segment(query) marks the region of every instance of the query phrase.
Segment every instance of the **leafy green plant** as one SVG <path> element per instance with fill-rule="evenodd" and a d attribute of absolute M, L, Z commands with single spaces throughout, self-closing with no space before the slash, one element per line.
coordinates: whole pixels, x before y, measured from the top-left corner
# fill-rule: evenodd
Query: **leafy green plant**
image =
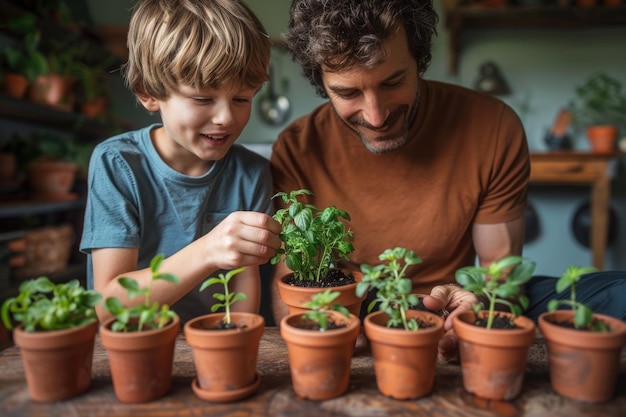
<path fill-rule="evenodd" d="M 126 308 L 119 299 L 115 297 L 110 297 L 105 300 L 104 307 L 116 318 L 111 327 L 112 331 L 124 332 L 149 330 L 163 327 L 171 320 L 177 317 L 176 313 L 166 304 L 161 304 L 157 302 L 151 302 L 151 296 L 152 284 L 158 280 L 164 280 L 171 283 L 178 283 L 179 279 L 176 275 L 169 273 L 161 273 L 159 270 L 164 257 L 162 254 L 157 254 L 152 259 L 150 264 L 151 278 L 150 285 L 146 288 L 140 288 L 136 280 L 128 277 L 122 277 L 118 279 L 120 285 L 127 290 L 129 298 L 133 298 L 137 296 L 144 296 L 144 303 L 132 307 Z"/>
<path fill-rule="evenodd" d="M 17 322 L 21 322 L 27 332 L 33 332 L 45 330 L 56 330 L 77 327 L 93 322 L 97 319 L 94 308 L 103 297 L 95 290 L 87 290 L 80 285 L 79 281 L 75 279 L 68 282 L 55 284 L 48 277 L 42 276 L 35 279 L 23 282 L 20 286 L 18 295 L 4 301 L 0 312 L 2 320 L 7 329 L 11 330 L 13 326 L 12 319 Z"/>
<path fill-rule="evenodd" d="M 36 18 L 34 14 L 27 13 L 10 20 L 2 26 L 23 39 L 20 44 L 9 45 L 4 47 L 3 53 L 0 57 L 3 73 L 15 73 L 23 75 L 28 81 L 32 81 L 38 76 L 47 72 L 48 68 L 47 59 L 39 49 L 41 39 L 41 35 L 39 31 L 36 27 Z"/>
<path fill-rule="evenodd" d="M 455 277 L 457 282 L 465 289 L 488 301 L 488 312 L 486 328 L 491 329 L 495 316 L 495 307 L 497 303 L 507 306 L 514 317 L 521 315 L 523 310 L 528 307 L 528 300 L 526 296 L 520 293 L 524 284 L 530 280 L 536 264 L 520 256 L 507 256 L 490 264 L 488 268 L 477 266 L 467 266 L 456 271 Z M 472 305 L 476 313 L 485 308 L 484 302 L 480 301 Z M 514 302 L 512 298 L 517 299 L 518 304 Z"/>
<path fill-rule="evenodd" d="M 314 294 L 309 301 L 302 305 L 310 310 L 303 313 L 302 317 L 317 324 L 321 332 L 328 330 L 330 311 L 336 311 L 349 318 L 350 313 L 347 308 L 338 303 L 334 303 L 334 301 L 341 293 L 327 289 L 325 291 Z"/>
<path fill-rule="evenodd" d="M 389 317 L 386 327 L 402 327 L 407 330 L 419 330 L 419 322 L 414 318 L 407 318 L 406 312 L 413 306 L 419 304 L 419 298 L 416 294 L 412 294 L 412 282 L 406 275 L 406 271 L 409 266 L 421 263 L 421 258 L 416 255 L 414 251 L 399 247 L 384 250 L 378 257 L 383 263 L 373 266 L 366 264 L 361 265 L 363 277 L 356 287 L 356 294 L 361 298 L 369 289 L 377 289 L 376 298 L 370 302 L 367 308 L 368 312 L 372 311 L 377 304 L 379 310 L 384 311 Z"/>
<path fill-rule="evenodd" d="M 351 220 L 348 213 L 333 206 L 321 210 L 312 204 L 304 204 L 297 199 L 302 195 L 312 195 L 311 191 L 304 189 L 292 191 L 288 193 L 280 192 L 274 195 L 273 198 L 281 198 L 288 207 L 277 210 L 273 217 L 282 225 L 282 230 L 279 236 L 284 245 L 271 260 L 272 265 L 278 263 L 284 254 L 287 267 L 294 272 L 294 277 L 299 280 L 313 280 L 318 282 L 329 273 L 330 269 L 341 259 L 348 259 L 349 254 L 355 251 L 351 241 L 353 234 L 345 225 L 342 219 Z"/>
<path fill-rule="evenodd" d="M 575 97 L 569 102 L 568 107 L 572 113 L 573 121 L 577 126 L 584 127 L 594 125 L 615 124 L 621 129 L 626 129 L 626 91 L 624 91 L 620 81 L 602 72 L 597 72 L 588 77 L 584 83 L 575 88 Z"/>
<path fill-rule="evenodd" d="M 576 285 L 579 281 L 582 275 L 597 271 L 595 267 L 569 266 L 563 274 L 557 281 L 556 286 L 556 290 L 557 294 L 563 293 L 565 290 L 570 289 L 570 298 L 567 300 L 560 300 L 554 299 L 549 301 L 547 307 L 550 312 L 555 311 L 560 305 L 570 306 L 574 312 L 574 327 L 577 329 L 584 329 L 601 332 L 609 331 L 609 329 L 603 321 L 593 319 L 593 312 L 590 307 L 576 300 Z"/>
<path fill-rule="evenodd" d="M 215 284 L 223 284 L 223 293 L 214 293 L 213 297 L 220 302 L 211 306 L 211 312 L 216 312 L 219 308 L 224 308 L 225 314 L 223 321 L 224 326 L 228 328 L 236 327 L 232 325 L 231 316 L 231 307 L 235 302 L 247 300 L 247 296 L 242 293 L 235 293 L 231 292 L 228 285 L 231 279 L 236 275 L 245 270 L 245 268 L 240 268 L 229 271 L 225 274 L 219 272 L 218 277 L 211 277 L 206 279 L 202 284 L 199 291 L 204 291 L 206 288 Z"/>

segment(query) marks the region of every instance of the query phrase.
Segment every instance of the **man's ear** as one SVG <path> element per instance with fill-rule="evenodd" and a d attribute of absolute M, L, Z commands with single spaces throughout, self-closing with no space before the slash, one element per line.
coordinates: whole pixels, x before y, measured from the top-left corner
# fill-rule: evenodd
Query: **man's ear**
<path fill-rule="evenodd" d="M 136 95 L 138 99 L 141 103 L 148 111 L 153 112 L 158 112 L 160 108 L 157 100 L 153 97 L 145 93 L 137 93 Z"/>

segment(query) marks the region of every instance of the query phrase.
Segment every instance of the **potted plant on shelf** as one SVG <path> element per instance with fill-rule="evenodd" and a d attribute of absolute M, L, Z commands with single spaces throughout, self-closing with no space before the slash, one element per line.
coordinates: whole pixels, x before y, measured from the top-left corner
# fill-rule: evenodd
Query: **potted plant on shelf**
<path fill-rule="evenodd" d="M 161 253 L 151 259 L 150 268 L 152 280 L 147 288 L 140 288 L 136 280 L 126 277 L 119 278 L 118 282 L 128 293 L 129 298 L 144 296 L 144 302 L 133 307 L 125 307 L 119 299 L 112 297 L 105 300 L 104 306 L 114 317 L 104 322 L 100 328 L 101 341 L 108 353 L 111 373 L 115 394 L 120 401 L 130 403 L 148 402 L 162 397 L 170 388 L 175 341 L 180 328 L 180 320 L 177 314 L 166 304 L 151 301 L 152 284 L 159 279 L 175 284 L 180 280 L 175 274 L 159 272 L 164 257 Z"/>
<path fill-rule="evenodd" d="M 315 294 L 304 305 L 306 312 L 294 313 L 284 317 L 280 323 L 280 332 L 287 345 L 290 372 L 293 388 L 298 397 L 311 400 L 326 400 L 338 397 L 347 391 L 349 384 L 351 363 L 357 336 L 360 330 L 360 320 L 345 307 L 337 302 L 339 293 L 328 288 Z"/>
<path fill-rule="evenodd" d="M 368 306 L 368 314 L 364 320 L 365 335 L 371 343 L 377 386 L 384 395 L 402 400 L 413 399 L 425 396 L 431 392 L 435 380 L 438 343 L 443 334 L 443 319 L 431 312 L 412 309 L 419 304 L 419 296 L 412 293 L 412 282 L 406 275 L 406 271 L 409 266 L 420 263 L 421 259 L 412 251 L 405 248 L 397 247 L 382 252 L 378 258 L 384 263 L 374 266 L 366 264 L 361 265 L 363 277 L 356 287 L 357 295 L 361 295 L 370 290 L 376 290 L 376 297 Z M 379 311 L 371 312 L 377 305 Z"/>
<path fill-rule="evenodd" d="M 568 107 L 572 114 L 574 125 L 585 130 L 592 152 L 609 153 L 615 151 L 615 143 L 619 132 L 626 133 L 626 92 L 624 92 L 620 81 L 602 72 L 598 72 L 586 79 L 584 83 L 575 88 L 575 97 L 569 102 Z"/>
<path fill-rule="evenodd" d="M 522 286 L 531 278 L 536 264 L 519 256 L 508 256 L 492 263 L 489 267 L 470 266 L 461 268 L 456 272 L 456 280 L 466 290 L 489 302 L 486 310 L 483 302 L 479 301 L 474 304 L 474 311 L 463 312 L 453 318 L 453 328 L 459 340 L 459 350 L 463 376 L 463 384 L 467 391 L 483 398 L 498 400 L 511 400 L 521 392 L 529 347 L 535 338 L 535 325 L 533 321 L 521 315 L 522 309 L 528 306 L 527 298 L 520 294 Z M 496 311 L 497 303 L 506 306 L 510 311 Z"/>
<path fill-rule="evenodd" d="M 225 273 L 219 273 L 218 277 L 211 277 L 204 281 L 200 288 L 200 292 L 212 285 L 223 285 L 223 292 L 214 293 L 213 297 L 219 301 L 211 307 L 212 313 L 194 318 L 185 324 L 184 329 L 186 340 L 192 349 L 197 377 L 192 383 L 192 389 L 199 398 L 215 402 L 229 402 L 247 397 L 256 391 L 260 383 L 260 378 L 256 370 L 259 344 L 264 331 L 265 320 L 259 314 L 240 312 L 231 312 L 231 306 L 236 302 L 248 298 L 242 293 L 234 293 L 229 290 L 229 283 L 233 277 L 246 268 L 239 268 Z M 216 312 L 223 307 L 224 312 Z"/>
<path fill-rule="evenodd" d="M 88 64 L 81 62 L 77 63 L 75 72 L 77 83 L 77 100 L 80 111 L 84 116 L 91 119 L 101 117 L 106 111 L 108 106 L 110 90 L 109 89 L 107 68 L 112 65 L 113 60 L 110 58 L 98 63 Z"/>
<path fill-rule="evenodd" d="M 13 338 L 20 350 L 30 397 L 35 401 L 46 402 L 60 401 L 80 395 L 90 388 L 94 340 L 99 325 L 94 308 L 101 299 L 101 295 L 94 291 L 84 289 L 77 280 L 56 284 L 50 281 L 48 277 L 43 276 L 36 279 L 25 281 L 20 285 L 18 295 L 3 301 L 1 315 L 4 326 L 9 330 L 13 330 Z M 20 324 L 14 328 L 14 322 Z"/>
<path fill-rule="evenodd" d="M 32 14 L 27 13 L 10 20 L 2 26 L 23 39 L 20 44 L 8 45 L 4 47 L 4 52 L 0 60 L 0 65 L 3 82 L 4 91 L 13 98 L 22 99 L 26 93 L 29 84 L 33 82 L 36 77 L 47 71 L 47 61 L 45 57 L 39 49 L 41 35 L 35 26 L 36 17 Z"/>
<path fill-rule="evenodd" d="M 349 271 L 336 267 L 338 261 L 348 258 L 354 249 L 351 242 L 352 231 L 347 229 L 343 219 L 350 220 L 348 213 L 333 206 L 322 210 L 311 204 L 304 204 L 298 200 L 300 196 L 313 194 L 310 190 L 302 189 L 287 193 L 279 192 L 272 198 L 281 198 L 287 207 L 275 211 L 274 218 L 283 226 L 279 236 L 283 243 L 282 247 L 270 262 L 274 265 L 284 258 L 286 265 L 292 272 L 281 278 L 277 283 L 280 296 L 287 306 L 290 314 L 304 311 L 303 304 L 309 301 L 313 295 L 329 287 L 340 293 L 337 302 L 348 308 L 351 313 L 358 316 L 363 299 L 356 296 L 355 287 L 362 274 L 358 271 Z"/>
<path fill-rule="evenodd" d="M 548 312 L 542 314 L 538 321 L 540 330 L 546 340 L 551 386 L 559 395 L 581 401 L 595 403 L 606 401 L 613 396 L 618 375 L 621 351 L 626 342 L 626 323 L 619 319 L 593 312 L 590 307 L 576 300 L 576 285 L 583 275 L 596 270 L 592 267 L 569 266 L 556 283 L 556 292 L 561 293 L 570 288 L 570 298 L 566 300 L 551 300 L 548 304 Z M 558 309 L 564 306 L 572 309 Z"/>

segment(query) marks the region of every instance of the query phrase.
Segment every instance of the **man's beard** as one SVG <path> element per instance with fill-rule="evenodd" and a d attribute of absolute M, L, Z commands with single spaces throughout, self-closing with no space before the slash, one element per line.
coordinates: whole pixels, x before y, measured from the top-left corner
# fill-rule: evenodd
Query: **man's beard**
<path fill-rule="evenodd" d="M 388 116 L 383 127 L 396 123 L 399 118 L 408 113 L 408 117 L 406 117 L 404 125 L 400 134 L 396 134 L 378 137 L 375 142 L 369 140 L 351 125 L 363 126 L 367 128 L 372 128 L 364 119 L 353 119 L 348 122 L 344 120 L 344 123 L 348 124 L 359 136 L 361 141 L 368 151 L 375 154 L 382 154 L 391 152 L 401 148 L 409 142 L 409 131 L 412 124 L 415 119 L 417 112 L 419 96 L 418 96 L 411 107 L 405 106 L 401 106 Z"/>

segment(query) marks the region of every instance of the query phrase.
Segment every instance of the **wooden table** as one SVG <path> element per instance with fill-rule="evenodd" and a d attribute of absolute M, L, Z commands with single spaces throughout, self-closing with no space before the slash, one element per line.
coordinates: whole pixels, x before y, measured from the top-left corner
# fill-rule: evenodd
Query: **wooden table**
<path fill-rule="evenodd" d="M 530 153 L 531 167 L 530 184 L 562 185 L 585 185 L 591 187 L 590 203 L 591 209 L 591 234 L 590 238 L 594 267 L 603 270 L 608 236 L 609 217 L 609 208 L 611 191 L 610 182 L 615 177 L 618 159 L 624 155 L 618 152 L 608 154 L 570 151 L 553 151 L 549 152 L 534 152 Z"/>
<path fill-rule="evenodd" d="M 144 416 L 157 417 L 180 416 L 299 416 L 412 416 L 448 416 L 479 417 L 500 416 L 514 417 L 533 416 L 565 416 L 570 417 L 587 416 L 602 417 L 626 415 L 626 349 L 622 355 L 616 396 L 609 402 L 599 405 L 590 405 L 563 398 L 552 392 L 549 384 L 545 346 L 541 337 L 531 346 L 527 371 L 521 396 L 513 402 L 488 401 L 477 398 L 463 390 L 459 363 L 439 362 L 434 389 L 430 396 L 412 401 L 397 401 L 384 396 L 377 391 L 371 356 L 368 348 L 356 353 L 352 362 L 350 388 L 346 394 L 336 399 L 318 402 L 303 400 L 296 397 L 291 385 L 285 344 L 276 327 L 267 327 L 261 341 L 258 366 L 261 382 L 259 390 L 249 398 L 230 404 L 208 403 L 196 397 L 190 387 L 195 374 L 191 350 L 181 334 L 177 341 L 173 372 L 173 385 L 169 393 L 160 400 L 143 404 L 125 404 L 118 401 L 113 392 L 106 353 L 97 338 L 95 348 L 92 386 L 88 392 L 71 400 L 48 404 L 35 403 L 29 398 L 18 348 L 11 346 L 0 353 L 0 415 L 4 417 L 17 416 L 107 416 Z"/>

